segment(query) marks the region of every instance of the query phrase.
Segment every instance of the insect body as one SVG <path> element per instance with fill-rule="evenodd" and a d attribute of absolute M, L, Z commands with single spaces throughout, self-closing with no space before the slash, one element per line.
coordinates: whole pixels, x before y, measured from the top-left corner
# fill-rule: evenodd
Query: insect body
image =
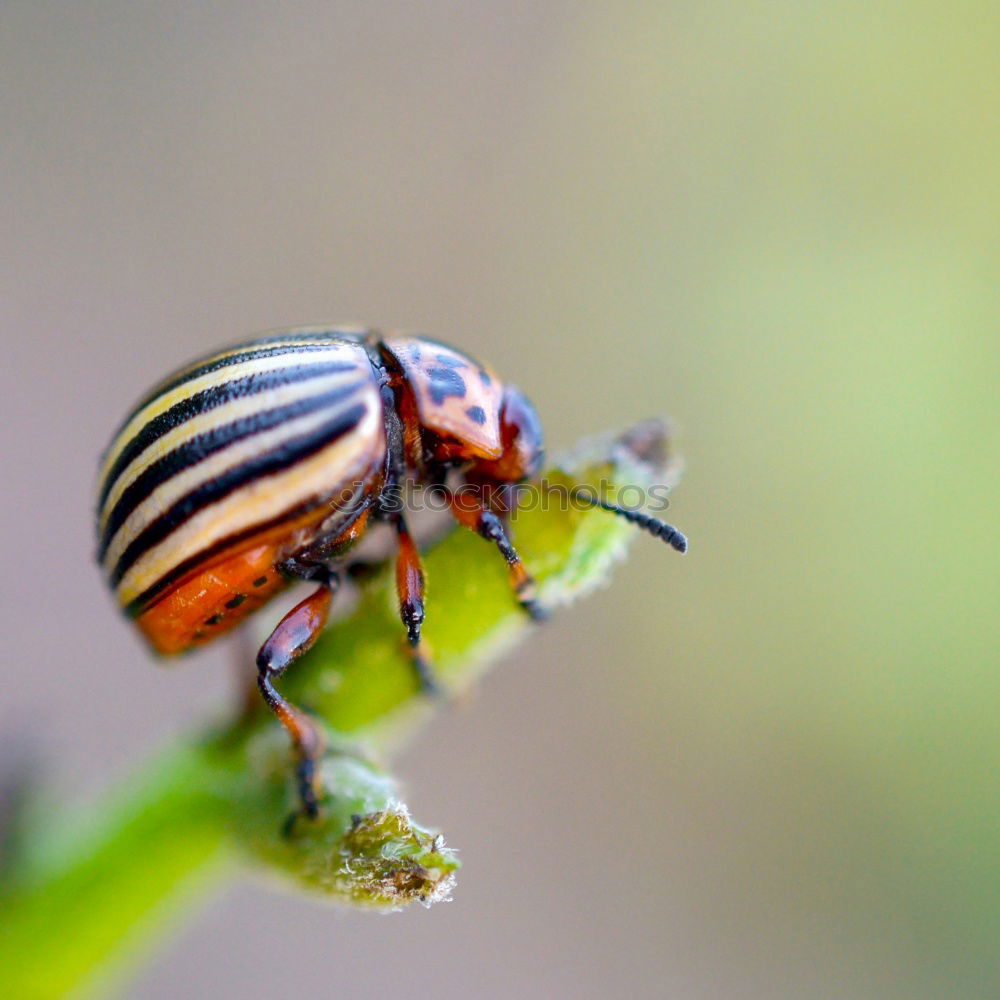
<path fill-rule="evenodd" d="M 538 475 L 542 459 L 542 434 L 535 409 L 521 392 L 455 349 L 423 337 L 382 336 L 365 330 L 304 328 L 285 331 L 225 349 L 176 372 L 153 389 L 128 416 L 106 452 L 100 474 L 97 527 L 99 559 L 117 600 L 159 654 L 178 654 L 226 633 L 297 579 L 315 580 L 318 588 L 283 618 L 257 654 L 258 684 L 267 703 L 290 734 L 298 759 L 299 789 L 305 813 L 318 813 L 317 760 L 324 749 L 315 723 L 276 691 L 274 680 L 313 643 L 323 629 L 347 554 L 373 522 L 390 521 L 398 537 L 397 587 L 416 677 L 423 690 L 433 690 L 434 682 L 421 639 L 425 588 L 419 555 L 394 492 L 407 479 L 442 491 L 456 520 L 495 544 L 507 562 L 514 594 L 529 615 L 542 617 L 531 578 L 511 545 L 504 519 L 513 485 Z M 585 502 L 619 513 L 684 551 L 684 536 L 662 522 L 583 495 Z M 461 498 L 449 484 L 449 476 L 463 480 Z"/>

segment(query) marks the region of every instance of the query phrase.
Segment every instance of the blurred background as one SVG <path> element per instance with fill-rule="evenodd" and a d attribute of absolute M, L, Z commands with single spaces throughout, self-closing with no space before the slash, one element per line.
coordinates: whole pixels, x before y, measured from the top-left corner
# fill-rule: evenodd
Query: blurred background
<path fill-rule="evenodd" d="M 37 2 L 5 1 L 0 46 L 3 229 L 3 630 L 8 667 L 0 723 L 5 742 L 40 741 L 50 781 L 69 799 L 87 799 L 233 696 L 226 649 L 208 650 L 176 671 L 158 670 L 115 610 L 92 562 L 91 497 L 97 457 L 134 396 L 192 354 L 273 326 L 343 320 L 429 331 L 487 359 L 538 402 L 552 448 L 657 413 L 676 418 L 687 469 L 669 515 L 693 540 L 685 560 L 642 538 L 611 589 L 561 617 L 487 679 L 471 704 L 443 716 L 399 762 L 412 807 L 460 848 L 465 863 L 452 904 L 385 917 L 331 910 L 244 880 L 189 919 L 122 995 L 132 998 L 382 996 L 397 986 L 413 997 L 974 998 L 1000 995 L 1000 858 L 997 531 L 1000 14 L 995 3 L 609 2 Z"/>

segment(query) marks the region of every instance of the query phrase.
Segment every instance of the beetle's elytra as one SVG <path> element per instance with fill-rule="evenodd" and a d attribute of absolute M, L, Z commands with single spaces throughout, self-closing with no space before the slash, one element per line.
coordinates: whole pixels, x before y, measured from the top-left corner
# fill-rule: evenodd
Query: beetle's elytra
<path fill-rule="evenodd" d="M 301 328 L 276 333 L 222 350 L 179 370 L 155 387 L 127 417 L 105 454 L 100 474 L 97 523 L 98 557 L 116 598 L 158 653 L 177 654 L 224 634 L 298 578 L 317 581 L 318 588 L 284 617 L 257 654 L 258 683 L 265 700 L 289 732 L 296 750 L 302 808 L 309 816 L 318 813 L 317 760 L 323 747 L 316 725 L 276 691 L 273 681 L 315 641 L 325 624 L 346 556 L 373 522 L 389 521 L 398 534 L 397 587 L 417 680 L 425 690 L 434 684 L 421 642 L 424 582 L 419 555 L 401 510 L 385 498 L 405 480 L 442 490 L 457 521 L 495 543 L 507 562 L 514 593 L 529 615 L 541 617 L 532 580 L 513 548 L 505 524 L 511 486 L 539 474 L 542 458 L 542 430 L 534 407 L 519 390 L 456 349 L 424 337 L 380 335 L 368 330 Z M 624 516 L 684 551 L 684 536 L 663 522 L 593 499 L 592 504 Z M 465 485 L 460 503 L 453 490 L 458 479 Z"/>

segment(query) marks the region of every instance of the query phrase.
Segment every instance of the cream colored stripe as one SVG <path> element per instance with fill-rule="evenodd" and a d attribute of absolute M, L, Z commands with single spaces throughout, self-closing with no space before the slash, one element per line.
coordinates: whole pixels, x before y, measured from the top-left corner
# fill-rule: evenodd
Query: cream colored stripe
<path fill-rule="evenodd" d="M 121 472 L 108 495 L 101 513 L 99 530 L 102 534 L 108 518 L 122 494 L 150 465 L 191 438 L 266 409 L 272 409 L 333 390 L 338 386 L 358 382 L 359 370 L 351 370 L 313 379 L 293 383 L 270 390 L 265 394 L 255 394 L 239 398 L 205 412 L 177 426 L 153 442 Z"/>
<path fill-rule="evenodd" d="M 139 411 L 113 441 L 103 461 L 99 481 L 103 483 L 118 456 L 130 440 L 150 421 L 183 400 L 203 390 L 251 375 L 294 367 L 303 364 L 317 364 L 340 360 L 354 362 L 360 370 L 364 365 L 370 367 L 366 353 L 357 345 L 343 343 L 332 345 L 326 350 L 271 356 L 240 363 L 190 380 L 172 390 L 157 397 Z"/>
<path fill-rule="evenodd" d="M 279 514 L 318 496 L 330 495 L 366 471 L 383 454 L 385 446 L 381 415 L 376 407 L 370 407 L 357 428 L 314 455 L 275 475 L 260 478 L 199 512 L 137 561 L 124 576 L 115 591 L 122 606 L 126 606 L 179 565 L 228 537 L 269 521 Z"/>
<path fill-rule="evenodd" d="M 284 423 L 274 428 L 237 442 L 170 478 L 158 487 L 132 511 L 112 538 L 103 561 L 106 571 L 110 573 L 129 544 L 147 527 L 189 492 L 258 456 L 294 438 L 308 433 L 331 421 L 337 414 L 361 402 L 367 403 L 368 409 L 372 409 L 372 387 L 368 384 L 337 404 Z"/>

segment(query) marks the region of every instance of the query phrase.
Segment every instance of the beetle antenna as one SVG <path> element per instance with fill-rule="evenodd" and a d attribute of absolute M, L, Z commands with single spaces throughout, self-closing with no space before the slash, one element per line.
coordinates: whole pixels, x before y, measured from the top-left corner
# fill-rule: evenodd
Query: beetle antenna
<path fill-rule="evenodd" d="M 604 500 L 587 488 L 576 487 L 569 491 L 569 495 L 593 508 L 598 508 L 621 517 L 657 538 L 664 541 L 677 551 L 683 553 L 687 551 L 688 544 L 686 536 L 672 525 L 660 519 L 642 512 L 630 510 Z"/>

